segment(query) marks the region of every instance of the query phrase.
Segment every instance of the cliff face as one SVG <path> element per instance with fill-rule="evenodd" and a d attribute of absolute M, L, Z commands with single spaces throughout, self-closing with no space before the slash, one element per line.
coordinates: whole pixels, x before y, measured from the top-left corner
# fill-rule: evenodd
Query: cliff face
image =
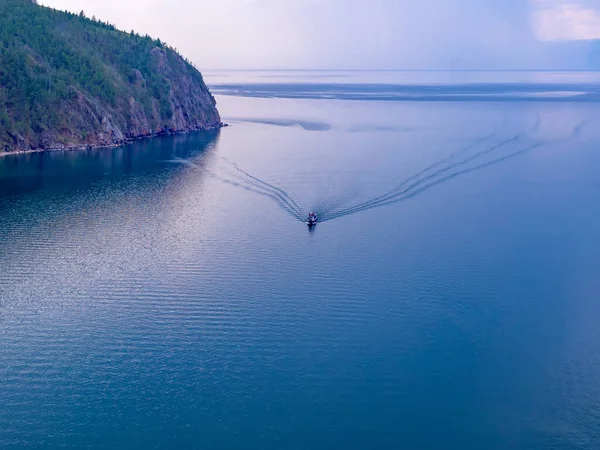
<path fill-rule="evenodd" d="M 29 0 L 0 0 L 0 151 L 8 152 L 41 149 L 69 149 L 119 145 L 136 138 L 220 127 L 221 121 L 215 102 L 198 71 L 175 51 L 157 40 L 116 30 L 113 26 L 73 14 L 65 13 L 38 6 Z"/>

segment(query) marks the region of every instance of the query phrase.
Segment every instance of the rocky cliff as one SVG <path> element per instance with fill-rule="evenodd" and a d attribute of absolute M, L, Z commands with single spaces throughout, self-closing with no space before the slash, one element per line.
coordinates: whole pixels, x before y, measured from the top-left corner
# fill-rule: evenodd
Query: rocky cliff
<path fill-rule="evenodd" d="M 173 49 L 158 40 L 136 34 L 121 32 L 109 24 L 86 18 L 84 13 L 73 14 L 42 7 L 29 0 L 0 0 L 0 152 L 52 149 L 67 149 L 119 145 L 136 138 L 220 127 L 221 121 L 214 99 L 197 70 Z"/>

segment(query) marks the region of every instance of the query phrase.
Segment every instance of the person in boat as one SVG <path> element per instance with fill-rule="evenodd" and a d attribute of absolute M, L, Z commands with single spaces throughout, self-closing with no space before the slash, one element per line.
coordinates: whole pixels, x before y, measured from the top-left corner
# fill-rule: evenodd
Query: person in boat
<path fill-rule="evenodd" d="M 308 216 L 308 221 L 312 223 L 317 221 L 317 216 L 314 212 L 310 212 Z"/>

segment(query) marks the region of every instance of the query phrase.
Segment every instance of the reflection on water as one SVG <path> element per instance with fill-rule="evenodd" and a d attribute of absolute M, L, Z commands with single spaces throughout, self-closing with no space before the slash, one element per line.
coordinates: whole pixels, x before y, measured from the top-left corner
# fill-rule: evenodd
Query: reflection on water
<path fill-rule="evenodd" d="M 498 102 L 532 101 L 539 102 L 600 102 L 600 84 L 530 83 L 499 83 L 414 85 L 410 84 L 369 84 L 351 83 L 341 84 L 340 83 L 302 83 L 274 84 L 273 83 L 215 84 L 211 88 L 216 94 L 240 97 L 304 99 L 329 99 L 363 101 L 390 101 L 469 102 L 473 101 Z"/>
<path fill-rule="evenodd" d="M 230 122 L 241 122 L 265 124 L 269 125 L 289 127 L 290 126 L 297 126 L 308 131 L 326 131 L 332 128 L 330 125 L 326 123 L 309 121 L 298 119 L 295 120 L 291 119 L 258 118 L 245 118 L 231 117 L 227 119 Z"/>
<path fill-rule="evenodd" d="M 69 184 L 88 183 L 93 180 L 108 179 L 118 179 L 131 174 L 144 172 L 169 166 L 165 161 L 175 157 L 188 158 L 205 151 L 210 151 L 215 145 L 220 131 L 208 131 L 200 133 L 195 133 L 173 136 L 152 140 L 141 140 L 123 147 L 73 151 L 41 152 L 5 156 L 0 159 L 0 190 L 3 196 L 41 189 L 54 184 Z"/>

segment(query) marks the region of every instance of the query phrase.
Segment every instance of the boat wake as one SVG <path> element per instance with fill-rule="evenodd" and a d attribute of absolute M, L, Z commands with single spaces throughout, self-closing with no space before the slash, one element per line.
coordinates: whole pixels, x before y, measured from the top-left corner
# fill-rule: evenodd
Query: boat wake
<path fill-rule="evenodd" d="M 541 119 L 538 114 L 535 121 L 530 128 L 499 140 L 497 132 L 482 136 L 459 148 L 448 156 L 433 163 L 402 181 L 388 191 L 364 201 L 348 206 L 342 206 L 349 200 L 340 194 L 328 197 L 321 203 L 310 208 L 318 214 L 320 222 L 325 222 L 377 208 L 394 204 L 414 197 L 432 188 L 465 174 L 484 169 L 522 155 L 544 146 L 576 139 L 588 121 L 583 121 L 577 125 L 569 136 L 556 140 L 535 142 L 530 140 L 522 146 L 517 145 L 540 129 Z M 207 167 L 202 168 L 213 176 L 226 183 L 272 199 L 291 216 L 300 222 L 305 222 L 309 210 L 296 195 L 290 191 L 251 174 L 232 161 L 222 158 L 223 163 L 218 171 L 210 171 Z M 173 161 L 201 167 L 190 161 L 181 159 Z"/>

